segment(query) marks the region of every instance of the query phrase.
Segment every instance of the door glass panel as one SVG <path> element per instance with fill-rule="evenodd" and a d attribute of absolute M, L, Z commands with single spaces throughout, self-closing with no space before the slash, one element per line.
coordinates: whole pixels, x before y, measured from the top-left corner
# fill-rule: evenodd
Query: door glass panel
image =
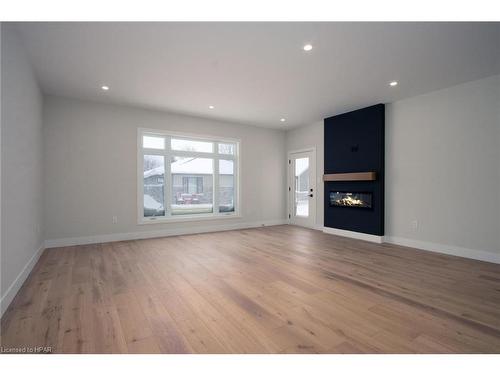
<path fill-rule="evenodd" d="M 307 157 L 305 158 L 299 158 L 295 159 L 295 171 L 294 175 L 295 185 L 295 216 L 309 217 L 309 158 Z"/>

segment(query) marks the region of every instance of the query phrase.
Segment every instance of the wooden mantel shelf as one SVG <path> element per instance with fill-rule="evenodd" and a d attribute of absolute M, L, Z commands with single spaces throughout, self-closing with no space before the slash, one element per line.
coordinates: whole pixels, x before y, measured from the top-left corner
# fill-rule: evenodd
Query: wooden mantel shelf
<path fill-rule="evenodd" d="M 355 172 L 351 173 L 343 173 L 323 174 L 323 181 L 372 181 L 376 180 L 376 172 Z"/>

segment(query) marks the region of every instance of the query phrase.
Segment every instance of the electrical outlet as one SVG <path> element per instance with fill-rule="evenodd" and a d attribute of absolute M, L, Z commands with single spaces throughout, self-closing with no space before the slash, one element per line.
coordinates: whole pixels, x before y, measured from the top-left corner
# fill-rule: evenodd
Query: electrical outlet
<path fill-rule="evenodd" d="M 117 216 L 113 216 L 112 218 L 112 222 L 113 224 L 117 224 L 118 220 Z"/>
<path fill-rule="evenodd" d="M 418 230 L 419 226 L 419 224 L 418 220 L 414 220 L 411 222 L 411 226 L 414 231 Z"/>

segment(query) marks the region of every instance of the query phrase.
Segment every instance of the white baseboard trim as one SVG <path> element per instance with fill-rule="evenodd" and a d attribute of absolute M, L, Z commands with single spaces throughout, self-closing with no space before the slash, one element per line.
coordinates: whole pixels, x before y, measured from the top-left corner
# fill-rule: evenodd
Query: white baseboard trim
<path fill-rule="evenodd" d="M 392 236 L 384 236 L 384 242 L 407 247 L 415 248 L 423 250 L 455 256 L 477 260 L 500 264 L 500 253 L 494 253 L 482 250 L 476 250 L 450 245 L 441 244 Z"/>
<path fill-rule="evenodd" d="M 123 233 L 119 233 L 91 236 L 54 239 L 45 240 L 45 247 L 49 248 L 70 246 L 121 241 L 165 237 L 179 235 L 214 232 L 252 228 L 267 226 L 282 225 L 287 224 L 286 219 L 280 220 L 273 220 L 257 222 L 252 222 L 228 223 L 216 225 L 208 225 L 192 227 L 187 226 L 184 228 L 164 229 L 152 231 L 146 231 Z"/>
<path fill-rule="evenodd" d="M 500 253 L 495 253 L 482 250 L 477 250 L 451 245 L 442 244 L 429 242 L 399 237 L 389 236 L 379 236 L 327 227 L 323 227 L 323 232 L 325 233 L 363 240 L 378 243 L 388 243 L 427 251 L 439 253 L 471 259 L 500 264 Z"/>
<path fill-rule="evenodd" d="M 0 316 L 2 316 L 16 295 L 27 278 L 40 257 L 42 253 L 45 248 L 43 244 L 35 251 L 33 255 L 23 268 L 16 278 L 9 287 L 5 293 L 1 298 L 0 303 Z"/>
<path fill-rule="evenodd" d="M 327 227 L 323 227 L 323 232 L 329 234 L 337 235 L 352 238 L 371 242 L 378 243 L 382 243 L 384 237 L 380 236 L 363 233 L 345 230 L 334 228 Z"/>

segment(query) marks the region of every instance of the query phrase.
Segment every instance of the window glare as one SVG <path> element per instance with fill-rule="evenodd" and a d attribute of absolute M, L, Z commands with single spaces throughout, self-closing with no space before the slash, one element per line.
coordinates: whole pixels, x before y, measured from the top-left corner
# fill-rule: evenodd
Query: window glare
<path fill-rule="evenodd" d="M 179 139 L 171 138 L 171 146 L 172 150 L 181 151 L 203 152 L 212 153 L 213 151 L 213 143 L 211 142 L 199 141 L 183 139 Z"/>
<path fill-rule="evenodd" d="M 165 141 L 163 137 L 151 136 L 143 136 L 143 146 L 144 148 L 155 149 L 164 149 L 165 147 Z"/>

